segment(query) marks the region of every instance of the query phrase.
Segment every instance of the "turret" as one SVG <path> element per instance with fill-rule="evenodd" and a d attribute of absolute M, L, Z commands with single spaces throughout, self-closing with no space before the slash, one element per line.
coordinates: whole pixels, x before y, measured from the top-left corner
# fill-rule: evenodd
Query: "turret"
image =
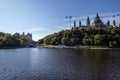
<path fill-rule="evenodd" d="M 110 21 L 108 20 L 106 24 L 108 26 L 110 26 Z"/>
<path fill-rule="evenodd" d="M 25 36 L 25 35 L 24 31 L 22 35 Z"/>
<path fill-rule="evenodd" d="M 86 24 L 89 28 L 90 25 L 90 22 L 89 15 L 87 18 Z"/>
<path fill-rule="evenodd" d="M 113 26 L 116 26 L 116 22 L 117 21 L 113 20 Z"/>
<path fill-rule="evenodd" d="M 81 21 L 79 21 L 79 27 L 81 27 Z"/>
<path fill-rule="evenodd" d="M 76 26 L 76 21 L 74 21 L 74 29 Z"/>
<path fill-rule="evenodd" d="M 96 18 L 100 18 L 97 12 L 96 14 Z"/>
<path fill-rule="evenodd" d="M 103 27 L 103 23 L 98 14 L 99 13 L 96 13 L 96 17 L 94 19 L 94 23 L 93 21 L 92 26 L 97 27 Z"/>

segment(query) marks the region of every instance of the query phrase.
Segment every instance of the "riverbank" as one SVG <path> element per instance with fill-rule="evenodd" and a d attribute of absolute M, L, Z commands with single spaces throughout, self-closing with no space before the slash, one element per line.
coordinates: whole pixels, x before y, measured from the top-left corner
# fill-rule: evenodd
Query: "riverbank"
<path fill-rule="evenodd" d="M 101 46 L 82 46 L 84 45 L 80 46 L 71 46 L 59 45 L 43 45 L 39 46 L 36 47 L 40 48 L 66 48 L 79 49 L 120 49 L 120 48 L 114 47 Z"/>
<path fill-rule="evenodd" d="M 23 48 L 37 48 L 35 47 L 0 47 L 0 49 L 12 49 Z"/>
<path fill-rule="evenodd" d="M 84 45 L 80 46 L 72 46 L 58 45 L 39 45 L 41 46 L 33 47 L 0 47 L 0 49 L 11 49 L 24 48 L 61 48 L 74 49 L 120 49 L 119 47 L 117 48 L 118 47 L 113 47 L 99 46 L 82 46 Z"/>
<path fill-rule="evenodd" d="M 0 49 L 13 49 L 22 48 L 24 47 L 0 47 Z"/>
<path fill-rule="evenodd" d="M 37 46 L 37 48 L 75 48 L 75 46 L 70 46 L 58 45 L 40 45 L 42 46 Z"/>

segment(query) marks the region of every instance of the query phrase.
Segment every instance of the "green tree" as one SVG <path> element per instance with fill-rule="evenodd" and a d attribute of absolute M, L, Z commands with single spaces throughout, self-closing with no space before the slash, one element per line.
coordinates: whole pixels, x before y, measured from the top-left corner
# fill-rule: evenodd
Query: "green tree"
<path fill-rule="evenodd" d="M 94 37 L 94 44 L 98 46 L 100 46 L 101 45 L 103 40 L 102 39 L 101 35 L 100 34 L 96 34 Z"/>
<path fill-rule="evenodd" d="M 90 37 L 86 35 L 86 37 L 85 35 L 82 41 L 84 45 L 93 45 L 93 42 L 92 37 Z"/>
<path fill-rule="evenodd" d="M 65 45 L 69 45 L 69 41 L 68 38 L 63 37 L 62 40 L 62 44 Z"/>

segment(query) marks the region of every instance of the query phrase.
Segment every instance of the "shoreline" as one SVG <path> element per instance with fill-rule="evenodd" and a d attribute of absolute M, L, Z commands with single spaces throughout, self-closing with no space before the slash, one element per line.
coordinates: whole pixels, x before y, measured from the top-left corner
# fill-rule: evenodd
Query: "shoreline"
<path fill-rule="evenodd" d="M 70 46 L 58 45 L 44 45 L 40 46 L 37 46 L 37 48 L 60 48 L 73 49 L 120 49 L 120 48 L 114 47 L 108 47 L 96 46 Z"/>
<path fill-rule="evenodd" d="M 42 46 L 30 47 L 0 47 L 0 49 L 12 49 L 25 48 L 56 48 L 60 49 L 58 48 L 69 49 L 105 49 L 103 50 L 108 49 L 120 49 L 120 48 L 114 47 L 110 47 L 96 46 L 72 46 L 58 45 L 40 45 Z"/>
<path fill-rule="evenodd" d="M 0 47 L 0 49 L 14 49 L 25 48 L 37 48 L 35 47 Z"/>

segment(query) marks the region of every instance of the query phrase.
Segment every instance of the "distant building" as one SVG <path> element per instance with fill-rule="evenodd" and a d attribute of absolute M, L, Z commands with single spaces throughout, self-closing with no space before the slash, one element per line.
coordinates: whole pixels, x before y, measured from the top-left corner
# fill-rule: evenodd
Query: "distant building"
<path fill-rule="evenodd" d="M 89 16 L 88 16 L 86 21 L 86 25 L 81 25 L 81 21 L 79 21 L 79 25 L 77 27 L 76 22 L 75 20 L 74 23 L 74 27 L 72 29 L 84 28 L 88 27 L 97 28 L 104 28 L 102 27 L 106 28 L 104 27 L 116 26 L 116 22 L 117 21 L 113 20 L 113 24 L 111 25 L 110 26 L 110 21 L 109 20 L 105 23 L 103 23 L 103 22 L 99 16 L 97 12 L 96 15 L 92 24 L 89 23 L 91 23 L 90 20 Z M 120 25 L 119 24 L 119 26 L 120 26 Z"/>
<path fill-rule="evenodd" d="M 90 22 L 89 15 L 87 18 L 86 24 L 89 28 L 90 26 Z"/>
<path fill-rule="evenodd" d="M 106 26 L 110 26 L 110 22 L 109 19 L 105 25 Z"/>
<path fill-rule="evenodd" d="M 74 27 L 76 27 L 76 21 L 74 21 Z"/>
<path fill-rule="evenodd" d="M 116 26 L 116 22 L 117 21 L 113 20 L 113 26 Z"/>
<path fill-rule="evenodd" d="M 33 34 L 28 33 L 25 35 L 24 31 L 22 35 L 22 36 L 26 38 L 27 40 L 31 42 L 32 40 L 33 42 L 32 35 Z"/>
<path fill-rule="evenodd" d="M 79 21 L 79 27 L 81 27 L 81 21 Z"/>
<path fill-rule="evenodd" d="M 99 13 L 96 13 L 96 17 L 94 18 L 94 22 L 92 24 L 93 27 L 100 27 L 98 28 L 103 27 L 103 23 L 98 14 Z"/>

